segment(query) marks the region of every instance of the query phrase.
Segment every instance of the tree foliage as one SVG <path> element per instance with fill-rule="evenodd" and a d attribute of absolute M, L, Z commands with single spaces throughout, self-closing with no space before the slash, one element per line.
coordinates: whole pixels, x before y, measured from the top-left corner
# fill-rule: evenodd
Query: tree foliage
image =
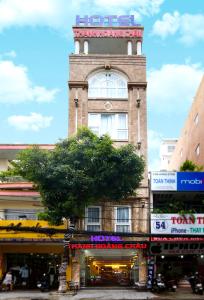
<path fill-rule="evenodd" d="M 196 165 L 193 161 L 187 159 L 187 160 L 183 162 L 183 163 L 180 167 L 180 171 L 197 171 L 199 172 L 203 170 L 203 167 L 201 166 Z"/>
<path fill-rule="evenodd" d="M 139 186 L 144 170 L 144 163 L 143 159 L 136 155 L 132 145 L 123 146 L 119 148 L 115 148 L 110 138 L 106 135 L 99 137 L 86 128 L 81 128 L 76 135 L 76 136 L 63 140 L 58 143 L 53 151 L 43 150 L 36 146 L 20 152 L 15 163 L 13 163 L 15 173 L 34 183 L 36 188 L 40 192 L 46 215 L 48 220 L 55 224 L 60 224 L 63 218 L 78 217 L 82 216 L 84 211 L 85 206 L 96 203 L 99 201 L 119 201 L 128 197 L 134 194 L 135 190 Z"/>

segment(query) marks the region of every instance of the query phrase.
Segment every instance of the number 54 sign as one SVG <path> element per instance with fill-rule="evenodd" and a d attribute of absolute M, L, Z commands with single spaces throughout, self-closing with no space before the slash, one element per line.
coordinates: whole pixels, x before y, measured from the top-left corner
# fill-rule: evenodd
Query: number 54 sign
<path fill-rule="evenodd" d="M 165 233 L 163 232 L 167 233 L 169 228 L 169 221 L 167 215 L 163 214 L 152 214 L 151 217 L 151 233 L 160 234 Z"/>
<path fill-rule="evenodd" d="M 154 228 L 158 231 L 165 231 L 167 229 L 168 225 L 166 221 L 155 221 L 154 224 Z"/>

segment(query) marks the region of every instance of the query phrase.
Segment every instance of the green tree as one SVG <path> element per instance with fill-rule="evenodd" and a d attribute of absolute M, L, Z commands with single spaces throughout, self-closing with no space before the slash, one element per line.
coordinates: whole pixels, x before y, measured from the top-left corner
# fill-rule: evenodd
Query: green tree
<path fill-rule="evenodd" d="M 120 201 L 134 195 L 142 179 L 144 170 L 144 160 L 138 156 L 135 152 L 134 146 L 130 144 L 119 148 L 114 147 L 110 138 L 106 135 L 99 137 L 86 128 L 81 128 L 76 135 L 76 136 L 63 140 L 57 144 L 53 151 L 43 150 L 36 146 L 29 149 L 24 150 L 18 155 L 17 160 L 13 165 L 14 167 L 13 172 L 34 183 L 37 190 L 40 192 L 45 210 L 44 216 L 52 223 L 56 225 L 62 223 L 63 218 L 70 219 L 76 219 L 82 217 L 86 206 L 101 201 Z"/>
<path fill-rule="evenodd" d="M 135 154 L 134 148 L 131 144 L 119 148 L 115 148 L 110 138 L 106 135 L 99 137 L 92 133 L 89 129 L 84 128 L 79 130 L 76 136 L 64 140 L 57 144 L 55 149 L 51 151 L 39 149 L 37 146 L 21 151 L 17 158 L 17 161 L 13 163 L 15 173 L 30 181 L 34 182 L 36 189 L 40 192 L 47 217 L 50 222 L 57 225 L 62 223 L 63 218 L 78 218 L 83 215 L 85 206 L 98 202 L 99 200 L 106 201 L 120 201 L 130 196 L 134 195 L 135 189 L 138 188 L 144 171 L 144 160 Z"/>
<path fill-rule="evenodd" d="M 192 161 L 187 159 L 187 160 L 182 163 L 182 165 L 181 165 L 179 170 L 182 171 L 197 171 L 199 172 L 203 170 L 203 166 L 199 166 L 197 165 Z"/>

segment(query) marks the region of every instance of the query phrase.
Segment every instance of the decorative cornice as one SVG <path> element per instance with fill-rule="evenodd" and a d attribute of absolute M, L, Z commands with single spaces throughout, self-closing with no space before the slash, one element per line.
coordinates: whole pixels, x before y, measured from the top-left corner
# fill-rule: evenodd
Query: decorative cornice
<path fill-rule="evenodd" d="M 146 89 L 147 85 L 147 82 L 128 82 L 128 88 L 131 88 L 138 87 Z"/>
<path fill-rule="evenodd" d="M 88 81 L 68 81 L 69 88 L 84 88 L 82 89 L 88 88 Z"/>

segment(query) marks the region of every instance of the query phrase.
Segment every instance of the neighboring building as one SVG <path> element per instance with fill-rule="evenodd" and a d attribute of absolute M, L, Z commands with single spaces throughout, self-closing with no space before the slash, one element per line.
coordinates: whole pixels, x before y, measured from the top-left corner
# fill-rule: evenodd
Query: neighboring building
<path fill-rule="evenodd" d="M 193 102 L 191 108 L 180 136 L 177 143 L 176 147 L 171 159 L 169 166 L 169 170 L 179 170 L 179 168 L 186 159 L 193 161 L 196 164 L 200 166 L 204 166 L 204 138 L 203 134 L 204 114 L 204 76 L 198 89 Z"/>
<path fill-rule="evenodd" d="M 63 251 L 62 243 L 63 239 L 63 235 L 61 234 L 49 236 L 41 233 L 23 232 L 19 232 L 15 231 L 15 226 L 19 227 L 20 226 L 42 228 L 47 228 L 51 226 L 44 221 L 39 221 L 37 214 L 43 211 L 43 207 L 40 200 L 40 194 L 34 188 L 32 183 L 26 182 L 20 176 L 16 177 L 8 177 L 4 182 L 0 182 L 0 226 L 13 226 L 14 230 L 10 231 L 0 229 L 0 279 L 4 275 L 5 271 L 11 269 L 13 274 L 15 277 L 15 288 L 28 288 L 28 286 L 22 286 L 23 281 L 18 270 L 25 265 L 28 265 L 30 273 L 29 278 L 29 288 L 36 288 L 36 285 L 41 275 L 52 267 L 54 268 L 56 275 L 57 273 Z M 32 146 L 27 144 L 0 144 L 0 171 L 7 170 L 10 164 L 10 161 L 15 160 L 18 152 Z M 47 144 L 43 145 L 39 145 L 40 148 L 50 150 L 54 149 L 54 145 Z M 65 228 L 63 226 L 59 228 Z"/>
<path fill-rule="evenodd" d="M 146 84 L 146 57 L 141 53 L 143 28 L 139 26 L 127 27 L 82 27 L 73 27 L 75 46 L 75 54 L 70 55 L 69 100 L 69 135 L 74 135 L 80 126 L 87 126 L 99 136 L 108 133 L 117 147 L 130 143 L 134 145 L 138 154 L 143 156 L 147 160 Z M 117 237 L 125 249 L 104 250 L 94 249 L 75 251 L 75 258 L 72 267 L 72 278 L 84 285 L 103 285 L 108 283 L 129 285 L 131 281 L 146 280 L 146 261 L 143 249 L 134 250 L 138 242 L 145 242 L 144 238 Z M 137 192 L 137 196 L 120 203 L 99 203 L 86 209 L 85 223 L 80 227 L 87 230 L 98 231 L 106 231 L 144 233 L 148 232 L 148 192 L 147 169 L 142 184 Z M 99 237 L 106 247 L 110 244 L 109 237 Z M 82 240 L 90 241 L 90 236 L 82 236 Z M 125 246 L 126 242 L 130 243 L 129 248 Z"/>
<path fill-rule="evenodd" d="M 150 253 L 152 256 L 155 268 L 155 272 L 160 273 L 167 278 L 182 281 L 192 274 L 197 272 L 204 277 L 204 239 L 203 235 L 204 229 L 204 210 L 203 206 L 204 192 L 204 172 L 172 172 L 151 172 L 150 200 L 151 206 L 151 234 L 156 236 L 151 236 Z"/>
<path fill-rule="evenodd" d="M 161 160 L 160 170 L 168 170 L 169 168 L 170 161 L 173 153 L 175 149 L 177 141 L 179 140 L 175 139 L 163 139 L 161 143 L 160 150 L 160 162 Z"/>

